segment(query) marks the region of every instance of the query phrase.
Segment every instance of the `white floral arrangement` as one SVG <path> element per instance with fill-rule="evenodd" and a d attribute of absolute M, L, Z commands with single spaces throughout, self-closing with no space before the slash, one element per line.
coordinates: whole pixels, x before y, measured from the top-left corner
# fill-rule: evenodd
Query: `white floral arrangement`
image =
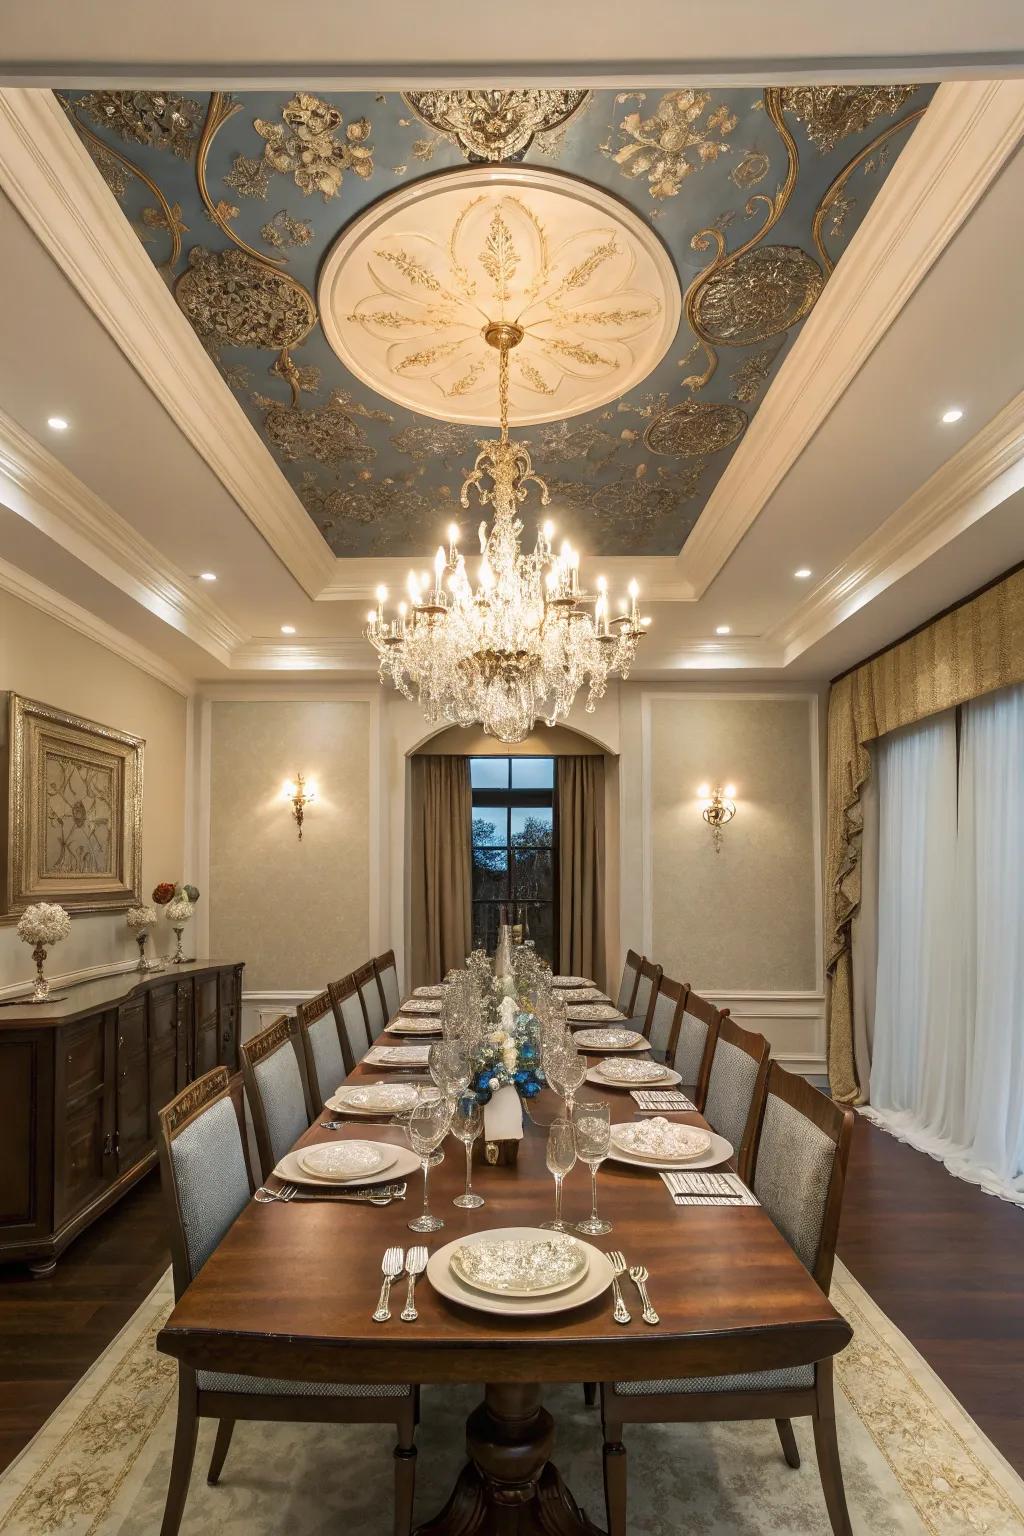
<path fill-rule="evenodd" d="M 150 905 L 137 905 L 129 908 L 126 914 L 126 924 L 130 929 L 138 931 L 147 930 L 155 924 L 157 920 L 156 909 Z"/>
<path fill-rule="evenodd" d="M 16 931 L 23 942 L 48 948 L 69 936 L 72 922 L 67 911 L 59 904 L 43 902 L 29 906 L 19 920 Z"/>
<path fill-rule="evenodd" d="M 193 905 L 185 895 L 176 895 L 166 906 L 167 921 L 173 925 L 181 925 L 189 921 L 193 914 Z"/>

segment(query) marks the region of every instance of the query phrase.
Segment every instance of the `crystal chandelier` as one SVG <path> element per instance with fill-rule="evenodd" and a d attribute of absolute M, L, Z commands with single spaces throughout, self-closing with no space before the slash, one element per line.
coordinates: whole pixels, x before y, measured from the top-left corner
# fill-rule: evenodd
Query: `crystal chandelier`
<path fill-rule="evenodd" d="M 380 681 L 389 680 L 404 697 L 419 701 L 427 720 L 482 726 L 485 732 L 509 744 L 523 740 L 541 718 L 550 726 L 568 714 L 581 687 L 588 687 L 586 710 L 592 713 L 612 674 L 627 678 L 649 619 L 639 617 L 636 582 L 631 582 L 628 610 L 612 618 L 605 579 L 598 578 L 596 595 L 587 594 L 579 584 L 579 554 L 565 542 L 556 556 L 552 546 L 553 524 L 543 523 L 532 554 L 521 552 L 517 504 L 525 501 L 531 481 L 539 488 L 541 506 L 550 502 L 547 484 L 534 472 L 527 447 L 508 440 L 509 387 L 508 353 L 524 336 L 519 325 L 501 320 L 487 325 L 484 338 L 499 351 L 500 439 L 484 441 L 461 491 L 461 506 L 468 507 L 473 486 L 482 505 L 493 507 L 493 525 L 479 524 L 481 560 L 474 589 L 457 543 L 458 527 L 449 528 L 449 550 L 437 549 L 433 582 L 409 573 L 409 601 L 399 603 L 396 618 L 385 618 L 386 588 L 377 588 L 378 606 L 369 613 L 366 635 L 378 654 Z"/>

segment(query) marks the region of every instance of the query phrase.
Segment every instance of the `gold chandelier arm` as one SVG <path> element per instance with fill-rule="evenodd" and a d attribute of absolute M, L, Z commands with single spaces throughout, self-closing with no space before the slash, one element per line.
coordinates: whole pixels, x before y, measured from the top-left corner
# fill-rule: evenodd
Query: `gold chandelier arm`
<path fill-rule="evenodd" d="M 503 338 L 500 345 L 499 354 L 499 405 L 500 439 L 502 444 L 506 444 L 508 440 L 509 392 L 509 367 L 508 342 Z"/>

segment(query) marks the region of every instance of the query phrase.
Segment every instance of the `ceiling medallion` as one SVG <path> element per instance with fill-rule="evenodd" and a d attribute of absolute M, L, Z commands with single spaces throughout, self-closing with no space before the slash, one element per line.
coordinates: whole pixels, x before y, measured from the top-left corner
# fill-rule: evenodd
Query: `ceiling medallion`
<path fill-rule="evenodd" d="M 700 333 L 716 345 L 740 347 L 763 341 L 792 327 L 810 311 L 822 291 L 825 279 L 819 265 L 800 247 L 777 245 L 755 246 L 711 273 L 701 287 L 694 301 L 694 318 Z"/>
<path fill-rule="evenodd" d="M 500 438 L 481 442 L 474 466 L 462 485 L 460 504 L 467 508 L 474 488 L 481 506 L 493 508 L 493 526 L 480 525 L 480 561 L 475 589 L 457 542 L 458 527 L 449 528 L 449 549 L 439 548 L 434 565 L 434 584 L 424 590 L 415 572 L 408 577 L 409 603 L 400 603 L 397 618 L 385 619 L 386 588 L 378 588 L 378 606 L 369 613 L 366 636 L 378 655 L 380 682 L 390 682 L 406 699 L 418 698 L 427 720 L 482 726 L 485 732 L 507 743 L 522 741 L 542 717 L 549 725 L 568 715 L 581 688 L 588 688 L 586 710 L 592 713 L 613 672 L 627 678 L 647 622 L 638 615 L 636 583 L 630 585 L 631 603 L 613 619 L 603 578 L 592 596 L 579 585 L 579 555 L 564 543 L 559 556 L 553 552 L 551 523 L 539 527 L 533 552 L 521 552 L 518 509 L 533 484 L 539 490 L 542 507 L 551 501 L 547 484 L 534 472 L 528 447 L 509 439 L 510 353 L 525 342 L 523 329 L 511 320 L 488 323 L 485 342 L 497 352 Z"/>
<path fill-rule="evenodd" d="M 318 318 L 312 297 L 299 282 L 234 248 L 212 253 L 197 245 L 189 251 L 189 267 L 175 282 L 174 293 L 178 304 L 198 332 L 234 346 L 278 349 L 294 347 L 309 333 Z"/>
<path fill-rule="evenodd" d="M 320 317 L 327 340 L 349 370 L 379 393 L 414 411 L 447 421 L 494 425 L 497 354 L 485 337 L 487 324 L 515 323 L 523 337 L 510 356 L 510 416 L 518 425 L 563 419 L 605 405 L 648 376 L 676 337 L 681 304 L 675 266 L 657 236 L 637 215 L 597 187 L 533 167 L 480 168 L 437 177 L 395 192 L 352 222 L 326 256 L 319 283 Z"/>
<path fill-rule="evenodd" d="M 520 159 L 529 147 L 535 135 L 549 132 L 561 126 L 582 107 L 589 95 L 589 90 L 491 90 L 437 90 L 403 93 L 404 100 L 425 123 L 450 140 L 472 161 L 492 163 Z"/>
<path fill-rule="evenodd" d="M 823 155 L 829 153 L 844 139 L 867 128 L 877 119 L 897 112 L 914 93 L 917 87 L 913 85 L 895 85 L 859 87 L 834 85 L 786 87 L 782 92 L 783 106 L 805 124 L 808 136 Z"/>
<path fill-rule="evenodd" d="M 747 415 L 739 406 L 723 403 L 712 403 L 691 400 L 673 406 L 660 413 L 644 431 L 644 442 L 652 452 L 684 458 L 698 458 L 721 451 L 736 441 L 742 434 L 747 424 Z"/>

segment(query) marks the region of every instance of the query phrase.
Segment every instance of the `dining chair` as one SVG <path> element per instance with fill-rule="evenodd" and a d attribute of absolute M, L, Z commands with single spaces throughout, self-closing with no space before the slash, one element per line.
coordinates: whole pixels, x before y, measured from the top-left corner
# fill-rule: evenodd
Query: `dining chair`
<path fill-rule="evenodd" d="M 374 959 L 373 963 L 378 982 L 386 1023 L 398 1013 L 402 1001 L 399 987 L 396 958 L 392 949 Z"/>
<path fill-rule="evenodd" d="M 662 975 L 653 994 L 645 1023 L 644 1033 L 654 1051 L 665 1054 L 668 1065 L 672 1065 L 671 1058 L 688 989 L 686 985 Z"/>
<path fill-rule="evenodd" d="M 218 1425 L 207 1481 L 218 1484 L 236 1421 L 335 1423 L 392 1423 L 396 1426 L 394 1514 L 394 1536 L 409 1536 L 414 1496 L 418 1394 L 410 1385 L 347 1384 L 282 1380 L 210 1370 L 196 1370 L 179 1361 L 176 1429 L 161 1536 L 178 1536 L 195 1454 L 199 1418 L 216 1418 Z M 168 1209 L 175 1298 L 179 1299 L 249 1202 L 253 1191 L 244 1152 L 244 1129 L 231 1093 L 227 1068 L 219 1067 L 199 1078 L 160 1112 L 159 1153 L 163 1195 Z"/>
<path fill-rule="evenodd" d="M 338 1027 L 347 1072 L 351 1073 L 369 1048 L 370 1042 L 360 993 L 351 974 L 328 984 L 328 990 Z"/>
<path fill-rule="evenodd" d="M 300 1004 L 296 1010 L 296 1018 L 305 1064 L 309 1098 L 308 1108 L 310 1120 L 319 1115 L 327 1099 L 347 1076 L 348 1070 L 342 1049 L 341 1034 L 329 992 L 325 990 L 314 998 Z"/>
<path fill-rule="evenodd" d="M 242 1071 L 246 1095 L 249 1103 L 263 1177 L 267 1178 L 280 1159 L 310 1125 L 313 1116 L 308 1106 L 309 1096 L 293 1038 L 295 1025 L 291 1017 L 282 1015 L 268 1027 L 241 1045 Z"/>
<path fill-rule="evenodd" d="M 630 1017 L 634 1022 L 634 1026 L 640 1028 L 642 1032 L 647 1033 L 649 1017 L 662 973 L 662 967 L 642 957 Z"/>
<path fill-rule="evenodd" d="M 601 1393 L 604 1446 L 604 1474 L 608 1536 L 626 1536 L 627 1458 L 622 1436 L 624 1423 L 701 1423 L 774 1418 L 786 1463 L 795 1469 L 801 1464 L 791 1421 L 795 1417 L 810 1416 L 826 1507 L 834 1536 L 851 1536 L 836 1433 L 832 1358 L 816 1362 L 707 1378 L 603 1383 Z M 760 1126 L 752 1187 L 763 1207 L 826 1295 L 830 1286 L 854 1116 L 853 1110 L 837 1105 L 804 1080 L 771 1063 Z"/>
<path fill-rule="evenodd" d="M 670 1048 L 669 1065 L 680 1073 L 682 1084 L 688 1088 L 698 1109 L 703 1111 L 707 1088 L 707 1082 L 721 1020 L 726 1014 L 694 991 L 687 982 L 685 1005 L 679 1017 L 677 1034 Z"/>
<path fill-rule="evenodd" d="M 710 1127 L 733 1144 L 737 1172 L 748 1183 L 753 1162 L 754 1142 L 763 1103 L 769 1064 L 770 1048 L 765 1036 L 742 1029 L 726 1013 L 722 1013 L 715 1039 L 702 1112 Z"/>
<path fill-rule="evenodd" d="M 632 1016 L 643 956 L 629 949 L 626 955 L 618 993 L 615 1000 L 615 1007 L 628 1018 Z"/>
<path fill-rule="evenodd" d="M 353 980 L 358 990 L 362 1004 L 368 1038 L 371 1043 L 379 1036 L 388 1020 L 381 990 L 378 981 L 372 958 L 353 972 Z"/>

